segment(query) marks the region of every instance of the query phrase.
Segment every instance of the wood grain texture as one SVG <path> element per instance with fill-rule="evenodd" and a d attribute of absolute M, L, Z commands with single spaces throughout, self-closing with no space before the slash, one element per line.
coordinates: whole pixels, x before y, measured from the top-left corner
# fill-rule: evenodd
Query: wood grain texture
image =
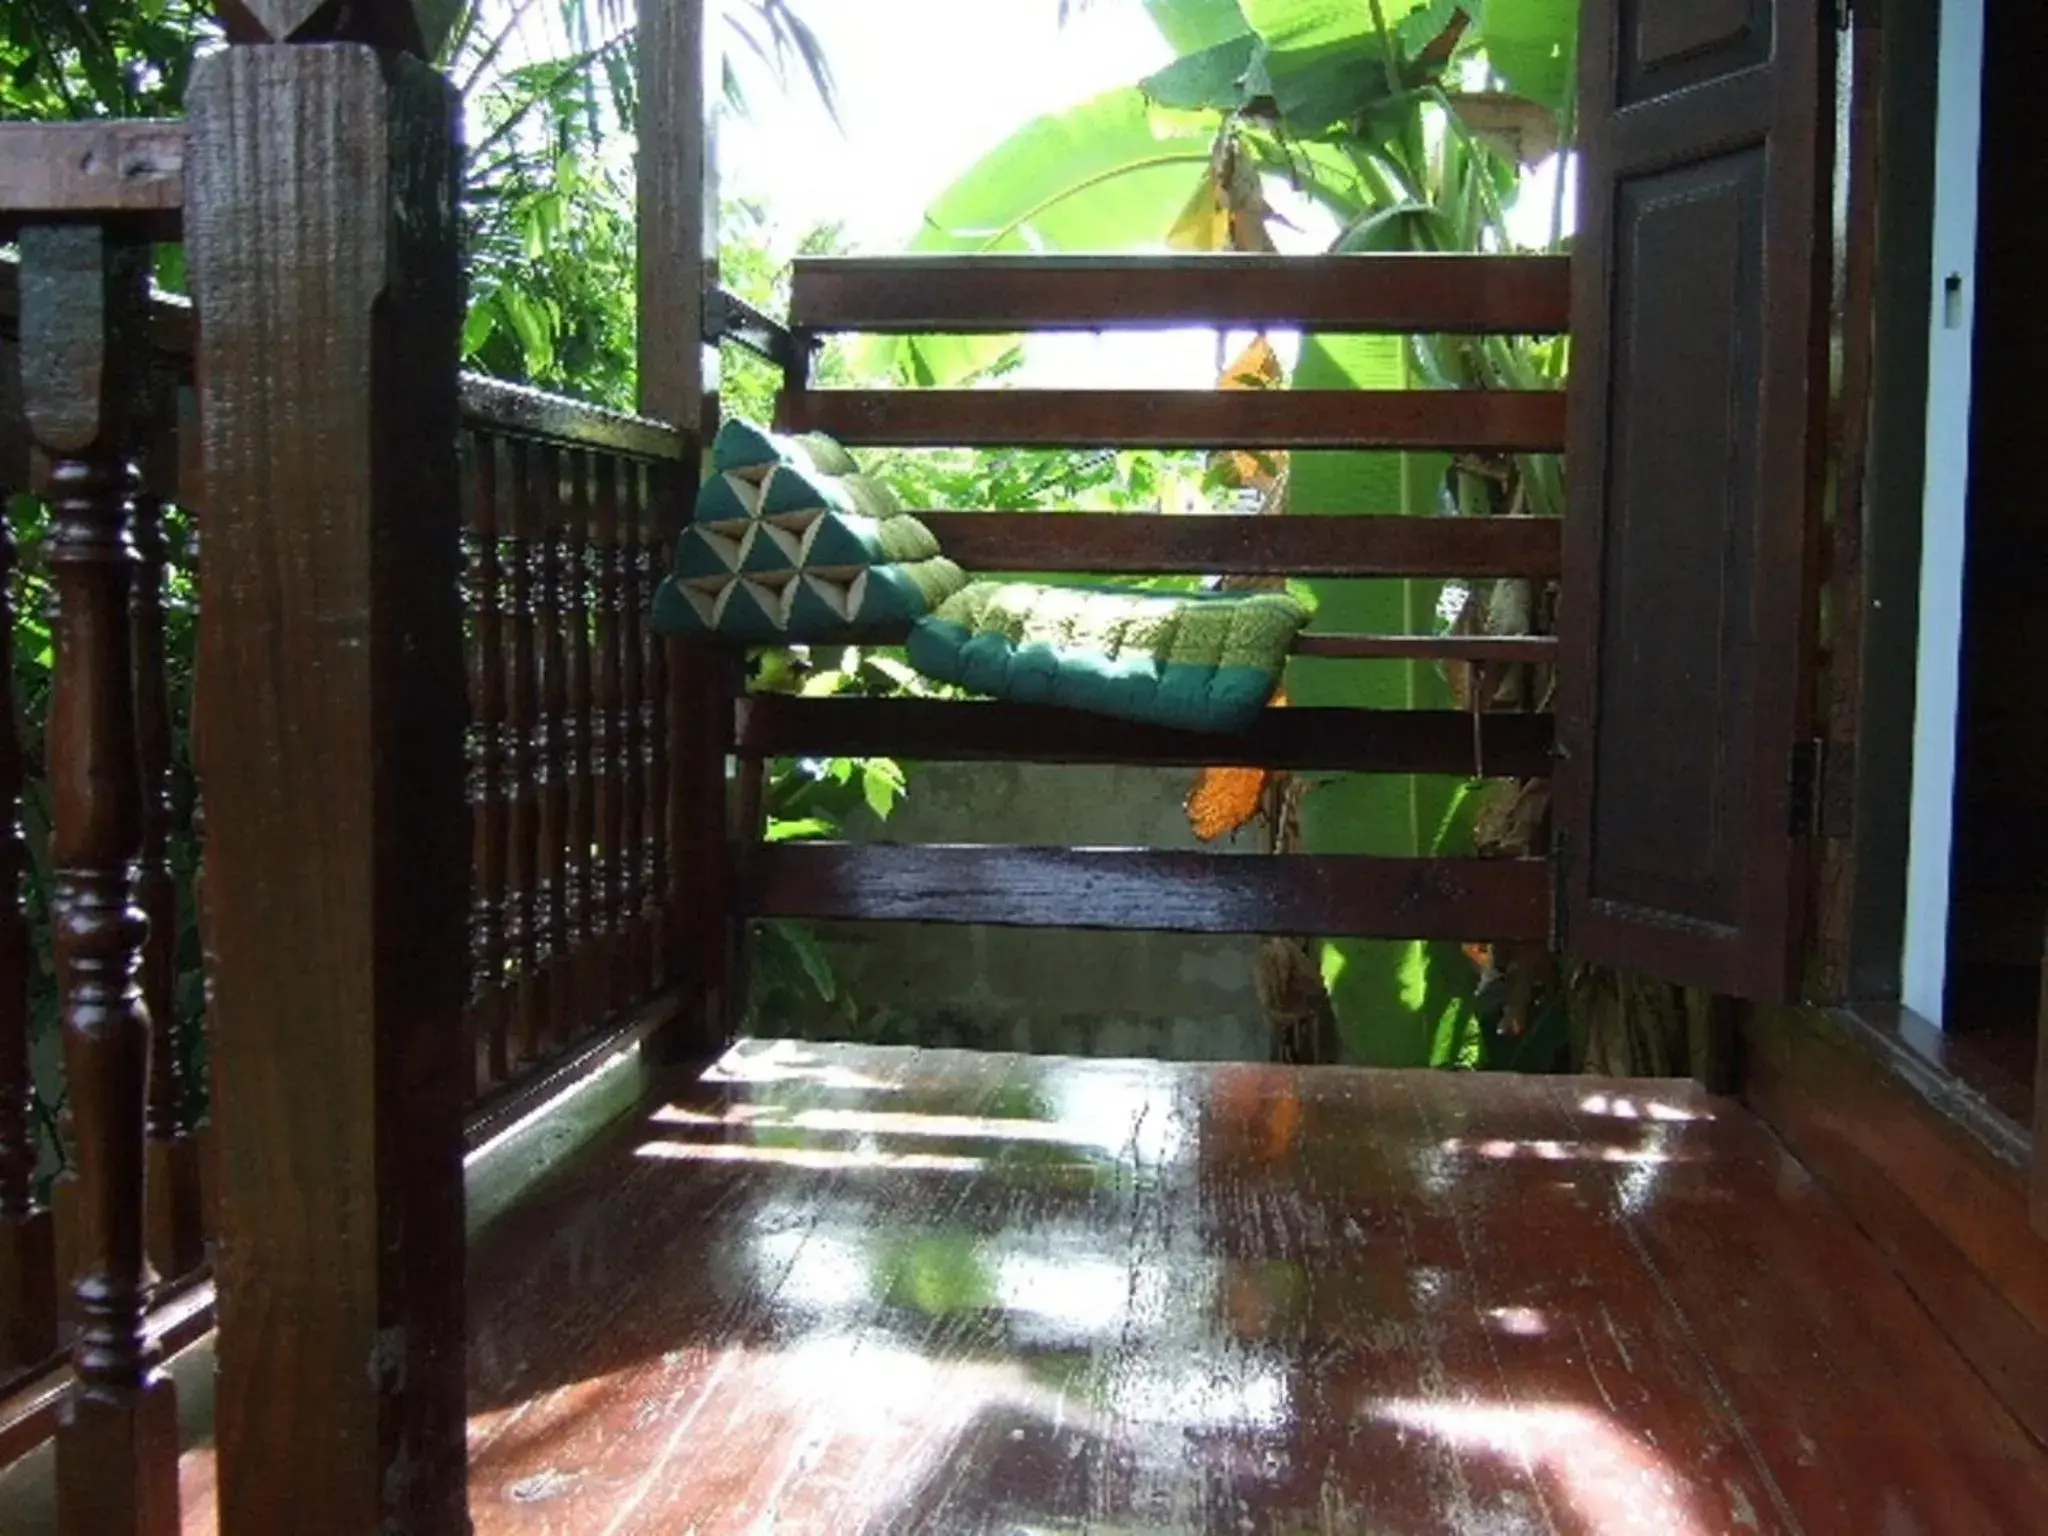
<path fill-rule="evenodd" d="M 1830 444 L 1836 468 L 1826 543 L 1824 661 L 1825 736 L 1829 759 L 1851 770 L 1838 776 L 1845 798 L 1815 854 L 1812 978 L 1804 999 L 1840 1005 L 1856 995 L 1854 955 L 1858 946 L 1857 899 L 1860 861 L 1884 862 L 1880 849 L 1863 847 L 1875 816 L 1861 801 L 1854 760 L 1865 703 L 1863 683 L 1872 592 L 1864 568 L 1877 380 L 1878 294 L 1882 261 L 1879 201 L 1884 183 L 1879 152 L 1884 120 L 1885 30 L 1877 7 L 1854 13 L 1845 62 L 1850 88 L 1846 144 L 1838 146 L 1845 192 L 1838 222 L 1843 264 L 1842 299 L 1832 316 L 1842 356 L 1838 395 L 1839 426 Z"/>
<path fill-rule="evenodd" d="M 1970 1091 L 1891 1030 L 1845 1015 L 1810 1010 L 1761 1009 L 1744 1034 L 1744 1097 L 1868 1234 L 1874 1246 L 2011 1414 L 2044 1446 L 2048 1444 L 2048 1251 L 2027 1226 L 2026 1148 L 2015 1133 L 1997 1139 L 1996 1122 Z"/>
<path fill-rule="evenodd" d="M 999 254 L 960 256 L 799 257 L 792 266 L 790 321 L 796 331 L 966 334 L 1073 329 L 1098 330 L 1207 325 L 1400 334 L 1555 334 L 1569 326 L 1569 260 L 1547 256 L 1373 255 L 1282 256 L 1208 253 L 1176 256 L 1042 256 Z"/>
<path fill-rule="evenodd" d="M 862 1536 L 1025 1530 L 1768 1533 L 2029 1531 L 2048 1502 L 2045 1464 L 1835 1205 L 1749 1114 L 1686 1083 L 1089 1061 L 752 1041 L 662 1100 L 478 1241 L 471 1337 L 473 1504 L 479 1533 L 827 1531 Z"/>
<path fill-rule="evenodd" d="M 1553 577 L 1560 569 L 1560 523 L 1557 519 L 1529 517 L 1419 518 L 1385 513 L 1321 517 L 945 511 L 917 513 L 950 556 L 972 572 L 1083 572 L 1103 574 L 1166 574 L 1333 576 Z"/>
<path fill-rule="evenodd" d="M 1415 859 L 1338 855 L 1225 855 L 1136 848 L 1102 849 L 789 843 L 751 849 L 740 898 L 744 912 L 765 917 L 983 924 L 1002 926 L 1283 935 L 1299 933 L 1417 939 L 1542 942 L 1550 932 L 1550 870 L 1544 860 Z"/>
<path fill-rule="evenodd" d="M 1583 221 L 1575 242 L 1569 506 L 1566 523 L 1556 823 L 1564 854 L 1566 945 L 1581 957 L 1752 1000 L 1782 1000 L 1796 984 L 1808 865 L 1804 828 L 1793 825 L 1794 749 L 1814 736 L 1817 548 L 1826 439 L 1833 25 L 1820 0 L 1758 0 L 1759 23 L 1664 68 L 1636 64 L 1627 29 L 1696 41 L 1721 35 L 1717 24 L 1696 33 L 1694 0 L 1589 0 L 1582 15 L 1579 127 Z"/>
<path fill-rule="evenodd" d="M 0 128 L 0 237 L 12 239 L 24 224 L 42 216 L 57 220 L 109 215 L 148 238 L 176 241 L 179 234 L 184 187 L 184 124 L 177 122 L 129 120 L 65 123 L 9 123 Z"/>
<path fill-rule="evenodd" d="M 1207 448 L 1234 447 L 1551 452 L 1564 448 L 1566 405 L 1563 391 L 1172 390 L 830 389 L 781 394 L 775 424 L 786 432 L 822 431 L 851 446 Z"/>
<path fill-rule="evenodd" d="M 933 761 L 1017 760 L 1050 763 L 1130 764 L 1168 767 L 1239 766 L 1302 770 L 1471 775 L 1481 770 L 1503 776 L 1538 777 L 1549 772 L 1550 719 L 1541 715 L 1489 714 L 1475 717 L 1452 711 L 1292 708 L 1267 710 L 1252 731 L 1227 734 L 1173 730 L 1046 706 L 909 699 L 804 699 L 780 694 L 744 698 L 738 706 L 736 750 L 746 758 L 841 754 Z"/>
<path fill-rule="evenodd" d="M 347 47 L 225 49 L 198 62 L 189 98 L 192 207 L 186 246 L 198 308 L 206 521 L 198 658 L 206 678 L 201 770 L 214 809 L 208 825 L 220 1218 L 218 1388 L 220 1532 L 227 1536 L 398 1528 L 430 1536 L 464 1532 L 462 1114 L 471 1071 L 462 1030 L 468 889 L 456 370 L 462 309 L 456 93 L 424 64 Z"/>
<path fill-rule="evenodd" d="M 72 1221 L 69 1265 L 62 1223 L 58 1239 L 60 1267 L 69 1268 L 73 1394 L 62 1412 L 58 1434 L 58 1509 L 66 1532 L 167 1536 L 178 1522 L 174 1388 L 159 1371 L 143 1327 L 148 1279 L 145 1193 L 152 1022 L 140 983 L 148 927 L 136 876 L 147 845 L 143 757 L 139 742 L 134 642 L 138 407 L 144 395 L 149 246 L 89 223 L 29 226 L 23 230 L 22 361 L 27 422 L 49 464 L 50 523 L 43 553 L 55 595 L 52 692 L 46 729 L 50 787 L 51 934 L 74 1162 L 62 1192 Z"/>

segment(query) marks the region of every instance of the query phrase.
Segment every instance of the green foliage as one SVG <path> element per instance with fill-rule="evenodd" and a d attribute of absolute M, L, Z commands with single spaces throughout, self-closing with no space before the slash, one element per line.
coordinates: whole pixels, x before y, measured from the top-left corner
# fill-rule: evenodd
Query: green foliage
<path fill-rule="evenodd" d="M 218 33 L 206 0 L 11 0 L 0 12 L 0 118 L 11 120 L 62 120 L 114 116 L 135 117 L 174 116 L 180 111 L 196 44 Z"/>
<path fill-rule="evenodd" d="M 562 391 L 624 410 L 635 405 L 635 311 L 636 237 L 631 170 L 613 158 L 592 156 L 573 130 L 574 117 L 551 121 L 551 143 L 531 152 L 504 152 L 500 160 L 476 172 L 468 207 L 471 299 L 463 336 L 464 366 L 495 376 Z"/>
<path fill-rule="evenodd" d="M 1487 0 L 1484 16 L 1484 51 L 1488 64 L 1507 89 L 1561 115 L 1571 111 L 1576 88 L 1576 35 L 1580 0 Z"/>
<path fill-rule="evenodd" d="M 1164 38 L 1182 55 L 1192 54 L 1245 33 L 1249 29 L 1239 0 L 1145 0 L 1147 11 Z"/>

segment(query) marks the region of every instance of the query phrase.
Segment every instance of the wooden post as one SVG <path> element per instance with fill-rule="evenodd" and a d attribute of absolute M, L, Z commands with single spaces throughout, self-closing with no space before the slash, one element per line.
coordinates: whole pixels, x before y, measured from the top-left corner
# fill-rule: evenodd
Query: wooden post
<path fill-rule="evenodd" d="M 705 430 L 716 422 L 716 365 L 702 342 L 703 297 L 717 275 L 717 205 L 707 83 L 710 65 L 703 0 L 640 0 L 639 247 L 639 382 L 641 411 L 680 428 L 688 445 L 677 474 L 664 477 L 655 516 L 667 543 L 692 505 Z M 732 909 L 725 745 L 732 707 L 726 670 L 709 648 L 670 639 L 667 643 L 668 733 L 668 888 L 670 953 L 688 969 L 689 995 L 676 1036 L 655 1043 L 669 1054 L 702 1054 L 721 1046 L 729 1008 Z"/>
<path fill-rule="evenodd" d="M 52 512 L 46 557 L 56 595 L 55 672 L 47 733 L 52 796 L 53 936 L 75 1157 L 76 1268 L 72 1278 L 74 1392 L 63 1409 L 58 1438 L 59 1521 L 68 1536 L 90 1533 L 174 1533 L 178 1528 L 176 1396 L 145 1339 L 145 1112 L 150 1076 L 151 1021 L 138 980 L 148 928 L 137 898 L 136 866 L 145 849 L 145 807 L 139 760 L 131 608 L 139 561 L 133 535 L 141 483 L 133 452 L 146 380 L 149 245 L 91 223 L 31 227 L 22 233 L 24 381 L 29 427 L 50 461 L 48 491 Z"/>
<path fill-rule="evenodd" d="M 187 254 L 198 311 L 206 526 L 198 656 L 205 680 L 201 772 L 210 804 L 207 899 L 214 982 L 220 1242 L 217 1425 L 222 1536 L 393 1531 L 433 1536 L 466 1530 L 461 1122 L 469 1069 L 463 1032 L 469 856 L 465 780 L 457 377 L 462 306 L 456 92 L 417 59 L 345 44 L 229 47 L 199 61 L 189 94 Z"/>

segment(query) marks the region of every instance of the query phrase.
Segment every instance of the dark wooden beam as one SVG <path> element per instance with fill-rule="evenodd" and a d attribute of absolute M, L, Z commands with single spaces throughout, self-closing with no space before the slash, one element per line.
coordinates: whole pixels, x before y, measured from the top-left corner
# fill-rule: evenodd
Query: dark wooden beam
<path fill-rule="evenodd" d="M 824 431 L 850 445 L 1183 448 L 1227 447 L 1559 451 L 1565 439 L 1566 394 L 1561 391 L 1328 391 L 903 389 L 784 392 L 776 419 L 785 431 Z"/>
<path fill-rule="evenodd" d="M 462 285 L 457 94 L 428 66 L 361 47 L 229 47 L 198 62 L 190 94 L 193 210 L 187 242 L 199 331 L 205 525 L 198 666 L 205 680 L 199 770 L 208 794 L 206 916 L 211 947 L 214 1117 L 220 1152 L 217 1436 L 222 1536 L 257 1536 L 310 1521 L 324 1530 L 466 1532 L 462 1115 L 470 1073 L 463 1022 L 469 866 L 457 463 Z"/>
<path fill-rule="evenodd" d="M 718 420 L 716 350 L 705 346 L 705 297 L 718 283 L 716 174 L 707 81 L 711 64 L 704 0 L 639 0 L 638 286 L 640 411 L 675 426 L 685 437 L 682 463 L 659 478 L 658 503 L 652 510 L 665 562 L 694 497 L 703 442 Z M 691 998 L 673 1037 L 653 1041 L 655 1051 L 694 1056 L 711 1048 L 727 1012 L 733 925 L 729 923 L 726 787 L 722 721 L 730 717 L 729 662 L 712 650 L 670 640 L 663 659 L 668 698 L 666 756 L 669 951 L 687 971 Z"/>
<path fill-rule="evenodd" d="M 704 341 L 712 346 L 728 340 L 783 370 L 785 377 L 800 375 L 813 342 L 795 339 L 788 328 L 723 287 L 711 289 L 704 297 Z"/>
<path fill-rule="evenodd" d="M 1124 513 L 939 511 L 918 513 L 950 556 L 975 572 L 1035 572 L 1392 577 L 1555 576 L 1560 564 L 1560 525 L 1557 519 L 1529 517 L 1438 518 L 1395 515 L 1306 516 L 1150 515 Z"/>
<path fill-rule="evenodd" d="M 177 240 L 184 198 L 185 124 L 139 120 L 0 125 L 0 238 L 12 239 L 26 221 L 132 219 L 136 233 L 150 238 Z"/>
<path fill-rule="evenodd" d="M 962 334 L 1068 329 L 1107 330 L 1179 325 L 1276 326 L 1334 332 L 1555 334 L 1569 327 L 1568 258 L 1539 256 L 1330 255 L 1038 256 L 1003 255 L 798 258 L 793 270 L 790 323 L 798 330 Z"/>
<path fill-rule="evenodd" d="M 1172 730 L 1047 706 L 915 699 L 806 699 L 783 695 L 756 695 L 738 705 L 736 752 L 747 758 L 836 754 L 956 762 L 1018 760 L 1057 764 L 1123 764 L 1171 767 L 1246 766 L 1296 770 L 1469 775 L 1479 770 L 1502 776 L 1541 776 L 1550 770 L 1551 719 L 1544 715 L 1491 714 L 1474 717 L 1453 711 L 1280 708 L 1267 710 L 1251 732 L 1224 734 Z"/>
<path fill-rule="evenodd" d="M 1342 935 L 1454 940 L 1543 941 L 1550 929 L 1550 866 L 1543 860 L 1387 859 L 1347 855 L 1231 855 L 1154 850 L 830 844 L 778 844 L 759 847 L 750 862 L 746 904 L 754 915 L 826 920 L 866 920 L 1137 931 Z"/>

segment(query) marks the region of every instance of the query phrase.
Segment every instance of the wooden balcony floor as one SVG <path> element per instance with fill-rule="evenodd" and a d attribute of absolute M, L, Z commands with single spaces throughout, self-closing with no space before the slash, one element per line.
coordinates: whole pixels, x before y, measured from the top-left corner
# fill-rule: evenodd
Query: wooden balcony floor
<path fill-rule="evenodd" d="M 531 1532 L 1655 1532 L 2024 1532 L 2048 1529 L 2048 1468 L 1867 1243 L 1754 1118 L 1687 1085 L 1237 1066 L 1204 1067 L 755 1043 L 610 1134 L 479 1240 L 473 1266 L 472 1502 L 478 1536 Z M 203 1506 L 209 1468 L 192 1459 L 186 1487 Z"/>

